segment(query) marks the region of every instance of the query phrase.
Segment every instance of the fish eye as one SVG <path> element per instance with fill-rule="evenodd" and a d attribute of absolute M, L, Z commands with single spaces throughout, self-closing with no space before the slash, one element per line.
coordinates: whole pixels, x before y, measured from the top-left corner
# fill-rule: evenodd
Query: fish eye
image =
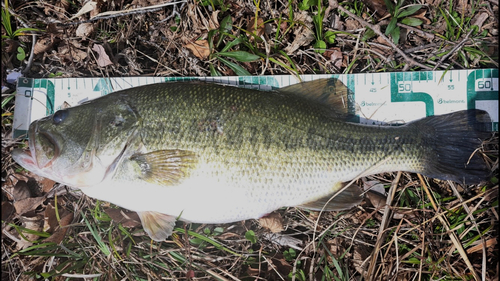
<path fill-rule="evenodd" d="M 53 118 L 53 124 L 57 125 L 64 121 L 67 117 L 68 115 L 68 111 L 66 110 L 59 110 L 54 114 L 52 120 Z"/>

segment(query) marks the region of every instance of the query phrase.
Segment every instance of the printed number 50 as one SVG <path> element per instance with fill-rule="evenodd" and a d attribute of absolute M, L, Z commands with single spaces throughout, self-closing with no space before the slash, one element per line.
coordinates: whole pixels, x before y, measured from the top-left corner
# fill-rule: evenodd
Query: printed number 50
<path fill-rule="evenodd" d="M 407 92 L 411 92 L 412 90 L 412 85 L 410 83 L 404 84 L 402 83 L 398 85 L 398 92 L 402 93 Z"/>

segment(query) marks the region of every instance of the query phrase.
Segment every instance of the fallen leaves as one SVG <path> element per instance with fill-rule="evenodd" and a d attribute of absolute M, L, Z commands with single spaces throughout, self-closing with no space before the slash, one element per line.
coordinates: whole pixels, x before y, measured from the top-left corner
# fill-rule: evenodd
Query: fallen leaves
<path fill-rule="evenodd" d="M 295 38 L 293 42 L 283 50 L 289 55 L 292 54 L 301 47 L 310 43 L 315 39 L 314 34 L 312 30 L 313 27 L 312 18 L 306 11 L 302 11 L 295 16 L 295 20 L 299 22 L 305 23 L 298 28 L 294 30 Z"/>
<path fill-rule="evenodd" d="M 84 4 L 84 5 L 75 15 L 70 18 L 70 20 L 72 20 L 76 18 L 92 11 L 97 8 L 97 2 L 93 1 L 88 1 L 88 2 Z"/>
<path fill-rule="evenodd" d="M 52 234 L 51 236 L 44 240 L 44 242 L 53 242 L 57 244 L 61 243 L 65 237 L 68 230 L 68 225 L 72 223 L 74 216 L 72 212 L 69 212 L 64 209 L 59 207 L 57 211 L 60 213 L 56 213 L 56 209 L 50 203 L 45 210 L 44 223 L 44 231 Z M 61 219 L 58 221 L 58 217 Z"/>
<path fill-rule="evenodd" d="M 347 56 L 343 55 L 343 54 L 340 48 L 336 47 L 334 48 L 327 49 L 323 55 L 324 57 L 328 58 L 335 67 L 336 68 L 340 70 L 343 67 L 347 67 L 347 62 L 346 64 Z"/>
<path fill-rule="evenodd" d="M 32 242 L 40 239 L 37 233 L 44 231 L 52 235 L 43 241 L 59 243 L 64 239 L 68 228 L 64 227 L 73 222 L 73 213 L 62 207 L 62 204 L 58 205 L 57 211 L 53 206 L 55 198 L 48 198 L 45 196 L 53 187 L 55 182 L 51 180 L 37 177 L 36 179 L 20 174 L 15 174 L 9 177 L 5 183 L 4 189 L 6 192 L 8 201 L 2 202 L 2 221 L 14 223 L 21 226 L 24 230 L 15 228 L 11 226 L 4 228 L 4 233 L 16 243 L 15 248 L 19 250 L 25 249 L 33 244 Z"/>
<path fill-rule="evenodd" d="M 40 205 L 44 202 L 44 197 L 35 197 L 33 198 L 27 198 L 20 200 L 14 202 L 14 207 L 16 211 L 16 213 L 20 214 L 24 214 L 34 210 Z"/>
<path fill-rule="evenodd" d="M 107 208 L 103 210 L 114 222 L 122 224 L 122 226 L 129 228 L 139 227 L 141 224 L 140 219 L 137 213 L 132 211 L 120 209 L 111 208 Z"/>
<path fill-rule="evenodd" d="M 283 220 L 280 214 L 276 212 L 274 212 L 270 214 L 263 217 L 259 219 L 259 224 L 264 228 L 265 228 L 274 233 L 278 233 L 284 230 L 283 224 Z"/>
<path fill-rule="evenodd" d="M 75 32 L 76 36 L 79 37 L 89 37 L 94 31 L 94 24 L 90 23 L 83 23 L 79 25 Z"/>
<path fill-rule="evenodd" d="M 204 60 L 208 58 L 210 54 L 209 44 L 207 40 L 198 40 L 191 43 L 187 43 L 184 47 L 190 50 L 197 58 L 202 59 Z"/>
<path fill-rule="evenodd" d="M 93 50 L 98 54 L 97 63 L 99 67 L 104 67 L 113 64 L 106 52 L 103 46 L 99 44 L 94 44 L 93 49 L 91 50 Z"/>
<path fill-rule="evenodd" d="M 50 38 L 42 37 L 37 40 L 35 45 L 34 48 L 34 54 L 36 55 L 44 53 L 52 49 L 54 43 Z"/>
<path fill-rule="evenodd" d="M 87 52 L 84 51 L 79 48 L 79 44 L 75 44 L 71 43 L 68 42 L 68 44 L 64 44 L 58 47 L 58 57 L 61 58 L 61 62 L 66 64 L 71 63 L 80 63 L 84 61 L 87 57 Z"/>
<path fill-rule="evenodd" d="M 32 230 L 29 232 L 24 232 L 23 235 L 25 237 L 20 237 L 20 241 L 16 245 L 16 249 L 21 250 L 25 249 L 33 245 L 33 241 L 37 240 L 40 237 L 34 232 L 40 232 L 43 227 L 43 219 L 41 215 L 36 215 L 32 217 L 28 217 L 22 216 L 20 218 L 21 223 L 22 221 L 22 225 L 25 229 Z M 16 233 L 18 235 L 17 230 Z"/>

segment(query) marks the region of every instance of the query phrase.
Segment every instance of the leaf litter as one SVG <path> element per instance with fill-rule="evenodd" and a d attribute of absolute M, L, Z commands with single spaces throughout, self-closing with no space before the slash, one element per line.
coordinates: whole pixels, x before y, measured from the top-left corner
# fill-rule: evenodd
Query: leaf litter
<path fill-rule="evenodd" d="M 457 186 L 463 199 L 457 196 L 448 182 L 429 179 L 427 183 L 440 208 L 435 212 L 418 178 L 414 174 L 403 173 L 397 182 L 396 172 L 360 179 L 359 185 L 369 182 L 376 183 L 379 192 L 351 211 L 325 213 L 318 219 L 318 213 L 292 208 L 282 209 L 259 221 L 247 221 L 224 225 L 179 225 L 172 239 L 161 243 L 151 243 L 145 237 L 135 213 L 82 197 L 78 192 L 65 189 L 51 190 L 56 184 L 21 170 L 7 155 L 22 143 L 3 139 L 11 138 L 13 101 L 2 109 L 2 249 L 2 269 L 9 280 L 49 277 L 99 274 L 105 279 L 161 278 L 203 280 L 210 279 L 313 280 L 342 278 L 352 280 L 480 279 L 498 280 L 498 172 L 498 133 L 485 143 L 482 149 L 495 176 L 486 186 Z M 2 76 L 5 82 L 4 70 L 27 66 L 25 62 L 16 60 L 17 47 L 21 46 L 35 62 L 29 67 L 29 77 L 70 77 L 147 75 L 160 76 L 206 76 L 215 74 L 234 75 L 235 71 L 217 57 L 209 59 L 211 54 L 220 52 L 238 37 L 242 40 L 224 52 L 246 52 L 263 58 L 246 62 L 244 57 L 224 57 L 227 61 L 253 74 L 351 73 L 412 70 L 498 67 L 498 45 L 498 3 L 494 1 L 420 1 L 426 6 L 409 17 L 423 21 L 421 25 L 411 26 L 398 23 L 401 32 L 399 44 L 393 45 L 392 36 L 383 36 L 392 16 L 384 1 L 323 1 L 328 10 L 323 19 L 324 31 L 340 31 L 322 54 L 316 53 L 313 46 L 316 34 L 313 19 L 317 12 L 317 2 L 309 1 L 314 9 L 301 10 L 298 2 L 260 1 L 190 1 L 167 6 L 162 0 L 64 1 L 13 1 L 9 3 L 16 15 L 12 21 L 16 29 L 22 26 L 21 20 L 32 27 L 45 28 L 37 37 L 23 36 L 5 41 Z M 209 32 L 218 29 L 226 16 L 231 16 L 232 23 L 224 36 L 215 36 L 222 43 L 211 50 L 208 41 Z M 439 218 L 444 215 L 465 251 L 466 257 L 458 253 L 446 228 Z M 253 242 L 245 238 L 248 230 L 253 230 L 257 239 Z M 376 247 L 380 231 L 387 234 L 383 243 Z M 383 193 L 394 186 L 393 199 Z M 372 27 L 382 30 L 379 34 L 369 32 Z M 100 250 L 112 249 L 112 254 L 106 255 Z M 474 274 L 466 263 L 472 263 Z"/>

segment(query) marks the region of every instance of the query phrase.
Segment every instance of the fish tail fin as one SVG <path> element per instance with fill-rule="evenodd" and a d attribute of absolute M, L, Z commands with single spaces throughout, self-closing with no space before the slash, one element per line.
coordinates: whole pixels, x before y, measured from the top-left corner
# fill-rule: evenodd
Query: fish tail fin
<path fill-rule="evenodd" d="M 423 145 L 428 148 L 424 157 L 424 167 L 421 173 L 429 177 L 445 180 L 450 180 L 462 183 L 471 184 L 475 184 L 485 180 L 490 176 L 491 172 L 487 167 L 485 162 L 478 150 L 482 143 L 482 141 L 491 135 L 491 119 L 487 112 L 481 110 L 471 109 L 448 114 L 428 117 L 408 124 L 410 126 L 415 126 L 417 130 L 421 132 L 423 139 Z"/>

